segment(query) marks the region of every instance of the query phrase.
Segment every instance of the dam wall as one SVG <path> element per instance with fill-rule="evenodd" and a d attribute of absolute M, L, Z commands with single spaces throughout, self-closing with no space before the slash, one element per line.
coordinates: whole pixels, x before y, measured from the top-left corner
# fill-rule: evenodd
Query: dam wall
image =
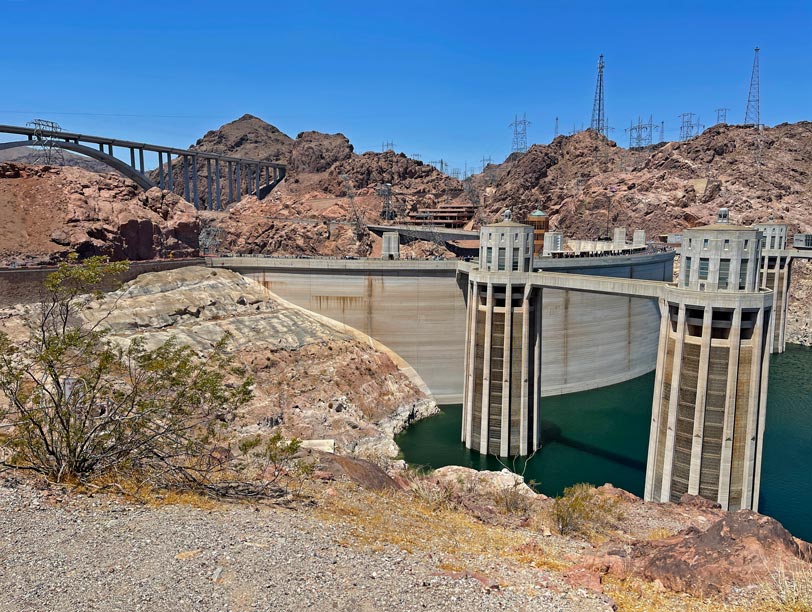
<path fill-rule="evenodd" d="M 304 259 L 259 257 L 210 258 L 210 266 L 225 267 L 261 282 L 264 286 L 288 301 L 353 327 L 369 335 L 397 352 L 423 377 L 439 403 L 461 403 L 463 392 L 468 274 L 454 261 Z M 543 290 L 542 396 L 569 393 L 615 384 L 652 371 L 656 363 L 660 315 L 656 300 L 551 289 Z M 534 269 L 660 281 L 672 279 L 673 253 L 616 257 L 535 261 Z"/>

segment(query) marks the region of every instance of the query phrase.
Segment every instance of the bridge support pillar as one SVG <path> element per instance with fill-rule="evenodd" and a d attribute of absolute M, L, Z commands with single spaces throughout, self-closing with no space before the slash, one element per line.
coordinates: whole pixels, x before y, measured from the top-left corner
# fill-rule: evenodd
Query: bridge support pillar
<path fill-rule="evenodd" d="M 190 202 L 190 193 L 189 170 L 189 164 L 187 155 L 183 155 L 183 161 L 182 159 L 183 169 L 184 188 L 183 195 L 184 199 Z"/>
<path fill-rule="evenodd" d="M 143 147 L 139 150 L 139 170 L 142 175 L 145 173 L 144 150 Z"/>
<path fill-rule="evenodd" d="M 215 158 L 215 181 L 216 203 L 216 210 L 222 210 L 221 195 L 221 177 L 220 160 Z"/>
<path fill-rule="evenodd" d="M 212 172 L 211 159 L 206 157 L 206 167 L 207 189 L 207 193 L 206 210 L 213 210 L 214 208 L 213 204 L 212 183 Z"/>
<path fill-rule="evenodd" d="M 159 186 L 162 191 L 164 188 L 164 173 L 163 152 L 158 150 L 158 164 Z"/>
<path fill-rule="evenodd" d="M 197 155 L 196 155 L 192 157 L 193 164 L 194 164 L 192 185 L 193 191 L 193 204 L 196 209 L 200 209 L 199 191 L 198 178 L 199 168 Z"/>
<path fill-rule="evenodd" d="M 167 151 L 167 180 L 168 190 L 171 191 L 173 190 L 173 168 L 172 164 L 171 153 Z"/>

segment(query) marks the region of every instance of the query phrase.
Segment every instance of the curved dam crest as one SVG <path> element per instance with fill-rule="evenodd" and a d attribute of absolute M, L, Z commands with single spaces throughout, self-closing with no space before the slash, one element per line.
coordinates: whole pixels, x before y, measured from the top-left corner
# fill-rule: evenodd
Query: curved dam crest
<path fill-rule="evenodd" d="M 383 343 L 407 361 L 426 382 L 439 404 L 460 403 L 463 395 L 467 300 L 467 271 L 455 261 L 306 259 L 261 257 L 216 257 L 209 260 L 211 266 L 228 268 L 262 283 L 283 299 L 353 327 Z M 660 315 L 656 299 L 618 296 L 548 288 L 543 294 L 543 341 L 542 396 L 548 396 L 593 389 L 632 379 L 655 369 Z M 673 253 L 617 257 L 607 257 L 545 262 L 544 270 L 618 278 L 663 281 L 672 279 Z"/>

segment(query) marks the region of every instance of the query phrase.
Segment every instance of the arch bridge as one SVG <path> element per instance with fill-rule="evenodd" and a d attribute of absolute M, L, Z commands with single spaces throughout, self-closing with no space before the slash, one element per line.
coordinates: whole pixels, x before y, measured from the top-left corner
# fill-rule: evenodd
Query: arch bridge
<path fill-rule="evenodd" d="M 125 140 L 31 127 L 0 125 L 0 134 L 23 136 L 23 139 L 0 143 L 0 150 L 22 147 L 37 147 L 58 148 L 80 154 L 104 163 L 131 180 L 144 190 L 157 187 L 178 193 L 198 209 L 223 210 L 226 205 L 250 194 L 263 198 L 286 176 L 285 164 Z M 145 167 L 145 151 L 157 155 L 157 168 L 150 172 Z M 116 149 L 129 151 L 129 162 L 116 156 Z"/>

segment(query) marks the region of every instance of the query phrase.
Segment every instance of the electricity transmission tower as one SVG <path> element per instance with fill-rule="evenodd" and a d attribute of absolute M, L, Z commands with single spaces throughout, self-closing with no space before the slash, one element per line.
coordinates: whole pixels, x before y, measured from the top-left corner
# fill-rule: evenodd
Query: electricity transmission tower
<path fill-rule="evenodd" d="M 391 141 L 383 141 L 381 151 L 383 152 L 390 151 L 394 151 L 394 148 L 395 144 Z"/>
<path fill-rule="evenodd" d="M 632 122 L 629 127 L 625 130 L 629 135 L 629 148 L 640 148 L 652 145 L 654 126 L 651 115 L 648 123 L 643 123 L 641 118 L 638 115 L 638 121 L 636 125 Z"/>
<path fill-rule="evenodd" d="M 352 183 L 350 178 L 346 173 L 339 176 L 344 182 L 350 210 L 350 220 L 354 227 L 356 237 L 357 241 L 362 239 L 366 233 L 366 224 L 362 213 L 356 205 L 354 197 L 355 195 Z"/>
<path fill-rule="evenodd" d="M 396 215 L 395 211 L 392 205 L 392 187 L 391 183 L 385 183 L 377 189 L 378 194 L 382 201 L 381 218 L 390 221 L 395 219 Z"/>
<path fill-rule="evenodd" d="M 714 110 L 717 114 L 717 123 L 722 123 L 727 124 L 727 112 L 731 109 L 727 108 L 718 108 Z"/>
<path fill-rule="evenodd" d="M 744 121 L 745 125 L 753 125 L 758 129 L 760 126 L 760 94 L 759 71 L 759 47 L 754 48 L 754 58 L 752 70 L 751 79 Z"/>
<path fill-rule="evenodd" d="M 559 134 L 559 117 L 557 116 L 556 115 L 555 119 L 554 138 L 558 136 Z"/>
<path fill-rule="evenodd" d="M 527 127 L 531 123 L 526 119 L 526 115 L 524 112 L 521 120 L 516 114 L 514 121 L 508 126 L 513 128 L 512 152 L 526 153 L 528 147 L 527 142 Z"/>
<path fill-rule="evenodd" d="M 696 135 L 700 134 L 704 126 L 700 121 L 698 116 L 694 113 L 690 112 L 691 113 L 683 113 L 677 116 L 681 119 L 680 132 L 680 141 L 684 141 L 689 139 Z M 693 120 L 695 116 L 697 120 Z"/>
<path fill-rule="evenodd" d="M 441 173 L 445 173 L 448 168 L 448 163 L 441 158 L 440 160 L 430 161 L 429 164 L 435 166 Z"/>
<path fill-rule="evenodd" d="M 53 165 L 64 165 L 64 156 L 61 148 L 53 146 L 56 139 L 55 135 L 62 131 L 61 127 L 55 122 L 41 119 L 35 119 L 25 125 L 34 128 L 35 132 L 33 136 L 33 140 L 38 152 L 35 161 L 36 164 Z"/>
<path fill-rule="evenodd" d="M 662 142 L 666 142 L 665 132 L 664 121 L 661 121 L 660 128 L 660 141 Z"/>
<path fill-rule="evenodd" d="M 599 56 L 598 71 L 590 129 L 607 137 L 607 128 L 605 116 L 604 87 L 604 63 L 603 54 Z"/>

